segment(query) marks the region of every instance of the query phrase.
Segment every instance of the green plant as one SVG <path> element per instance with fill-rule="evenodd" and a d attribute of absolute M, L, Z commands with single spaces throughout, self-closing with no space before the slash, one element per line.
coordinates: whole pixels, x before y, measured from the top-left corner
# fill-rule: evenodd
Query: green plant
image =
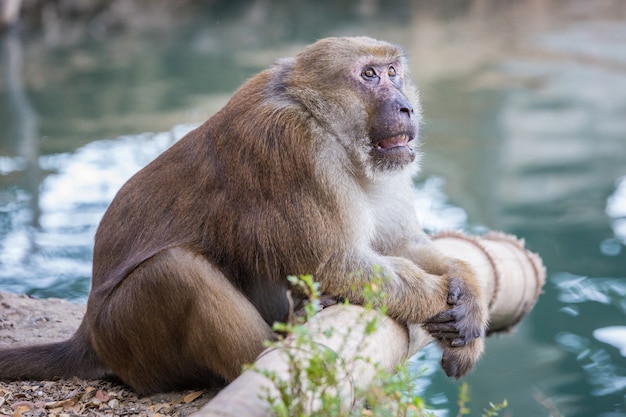
<path fill-rule="evenodd" d="M 265 346 L 282 351 L 287 369 L 286 374 L 280 374 L 252 365 L 248 367 L 265 376 L 273 386 L 261 394 L 275 417 L 350 417 L 365 416 L 388 417 L 421 417 L 433 415 L 426 410 L 424 400 L 416 394 L 415 377 L 411 375 L 406 364 L 398 366 L 392 374 L 382 369 L 368 358 L 359 356 L 350 364 L 345 363 L 337 353 L 315 340 L 313 331 L 306 321 L 312 321 L 321 308 L 319 285 L 310 275 L 289 278 L 291 285 L 308 298 L 302 314 L 294 315 L 288 323 L 275 323 L 274 330 L 284 336 L 273 342 L 268 342 Z M 321 331 L 327 338 L 338 334 L 341 340 L 339 351 L 350 343 L 355 343 L 354 337 L 361 337 L 355 342 L 360 345 L 367 343 L 367 336 L 376 331 L 379 319 L 385 314 L 384 301 L 386 294 L 380 290 L 382 281 L 386 278 L 378 270 L 362 292 L 364 312 L 351 329 L 326 328 Z M 352 386 L 352 378 L 359 377 L 355 373 L 359 361 L 367 364 L 375 370 L 375 376 L 366 387 Z M 468 415 L 469 389 L 465 382 L 459 392 L 459 416 Z M 498 411 L 506 407 L 506 401 L 496 405 L 490 404 L 483 417 L 497 416 Z M 346 398 L 352 397 L 352 407 L 346 408 Z M 366 314 L 373 311 L 381 314 Z"/>
<path fill-rule="evenodd" d="M 469 385 L 465 382 L 463 382 L 459 389 L 458 401 L 459 411 L 456 417 L 460 417 L 464 415 L 470 415 L 470 409 L 466 406 L 469 402 L 470 398 L 469 391 Z M 496 404 L 490 403 L 489 408 L 484 410 L 482 417 L 491 417 L 498 416 L 498 412 L 504 409 L 508 406 L 506 399 L 502 403 Z"/>
<path fill-rule="evenodd" d="M 308 298 L 303 315 L 295 315 L 291 322 L 274 324 L 274 330 L 280 334 L 289 335 L 274 342 L 269 342 L 266 346 L 282 350 L 288 369 L 286 376 L 280 376 L 273 372 L 250 366 L 270 380 L 274 389 L 263 392 L 264 399 L 269 405 L 274 416 L 279 417 L 310 416 L 331 417 L 376 416 L 388 417 L 423 416 L 425 412 L 423 400 L 414 394 L 414 386 L 406 366 L 400 367 L 392 374 L 384 371 L 374 364 L 375 376 L 372 383 L 364 388 L 352 388 L 351 379 L 355 370 L 347 364 L 332 350 L 316 342 L 310 327 L 303 325 L 316 315 L 321 308 L 319 285 L 311 276 L 289 277 L 290 283 Z M 373 310 L 384 314 L 385 310 L 382 302 L 386 294 L 380 291 L 383 275 L 377 272 L 362 292 L 363 304 L 366 312 Z M 364 326 L 359 334 L 365 335 L 357 343 L 367 343 L 367 336 L 376 330 L 379 315 L 364 315 L 355 326 Z M 356 332 L 344 329 L 340 334 L 342 347 L 355 340 L 351 340 Z M 331 336 L 338 330 L 331 328 L 321 329 L 326 336 Z M 346 396 L 352 396 L 352 407 L 346 410 Z M 369 359 L 357 356 L 357 361 L 363 361 L 369 364 Z"/>

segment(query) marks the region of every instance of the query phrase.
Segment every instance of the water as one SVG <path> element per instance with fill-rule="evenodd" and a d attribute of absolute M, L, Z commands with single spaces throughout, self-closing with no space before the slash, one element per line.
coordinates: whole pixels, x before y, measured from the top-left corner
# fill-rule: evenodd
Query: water
<path fill-rule="evenodd" d="M 518 2 L 494 6 L 482 1 L 458 3 L 450 9 L 399 2 L 387 7 L 364 1 L 357 6 L 299 2 L 300 8 L 285 6 L 267 10 L 262 3 L 203 11 L 192 22 L 145 36 L 141 34 L 113 35 L 50 45 L 34 36 L 21 41 L 4 39 L 0 88 L 0 291 L 24 292 L 37 297 L 60 297 L 84 302 L 89 289 L 92 239 L 97 223 L 117 189 L 131 175 L 194 126 L 213 114 L 247 77 L 318 38 L 329 35 L 365 33 L 403 44 L 411 58 L 413 75 L 421 87 L 425 111 L 423 172 L 417 182 L 420 218 L 430 229 L 501 230 L 524 238 L 528 247 L 541 255 L 548 269 L 548 280 L 538 304 L 513 334 L 489 339 L 485 356 L 469 378 L 472 415 L 479 415 L 489 402 L 508 400 L 507 416 L 552 416 L 558 411 L 568 417 L 626 417 L 626 45 L 626 12 L 619 1 L 598 2 L 592 7 L 582 0 L 566 2 Z M 437 349 L 429 348 L 421 354 L 415 368 L 429 367 L 419 386 L 428 403 L 441 415 L 455 416 L 457 387 L 437 369 Z"/>

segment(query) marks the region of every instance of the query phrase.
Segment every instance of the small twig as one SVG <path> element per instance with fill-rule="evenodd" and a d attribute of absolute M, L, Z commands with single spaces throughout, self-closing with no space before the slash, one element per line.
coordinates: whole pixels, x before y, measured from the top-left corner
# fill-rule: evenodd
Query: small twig
<path fill-rule="evenodd" d="M 536 390 L 533 394 L 534 399 L 540 404 L 547 410 L 549 411 L 551 417 L 562 417 L 562 415 L 552 400 L 541 393 L 540 391 Z"/>

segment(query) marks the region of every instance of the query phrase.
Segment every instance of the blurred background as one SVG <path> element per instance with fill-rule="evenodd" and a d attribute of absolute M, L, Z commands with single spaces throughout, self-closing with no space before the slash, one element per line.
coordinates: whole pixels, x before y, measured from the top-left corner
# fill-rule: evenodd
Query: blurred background
<path fill-rule="evenodd" d="M 504 416 L 626 417 L 626 2 L 619 0 L 447 0 L 443 1 L 319 0 L 314 1 L 152 0 L 22 0 L 19 18 L 0 38 L 0 290 L 84 302 L 89 291 L 93 236 L 99 220 L 118 188 L 141 167 L 220 108 L 239 85 L 278 58 L 293 55 L 310 43 L 325 36 L 365 34 L 404 45 L 410 58 L 413 77 L 421 89 L 426 120 L 422 130 L 424 167 L 416 182 L 418 215 L 428 230 L 461 229 L 474 233 L 497 229 L 525 238 L 527 247 L 541 255 L 548 269 L 548 281 L 535 309 L 512 334 L 489 339 L 485 356 L 469 378 L 472 416 L 479 416 L 490 402 L 509 401 Z M 438 416 L 456 416 L 458 386 L 439 370 L 437 349 L 431 346 L 412 361 L 421 394 Z M 19 1 L 0 0 L 3 13 Z M 0 19 L 10 23 L 10 12 Z"/>

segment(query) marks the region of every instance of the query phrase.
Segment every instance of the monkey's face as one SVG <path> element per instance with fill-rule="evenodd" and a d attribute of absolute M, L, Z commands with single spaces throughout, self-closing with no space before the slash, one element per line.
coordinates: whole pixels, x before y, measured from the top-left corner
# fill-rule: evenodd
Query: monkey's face
<path fill-rule="evenodd" d="M 374 178 L 382 173 L 393 172 L 404 169 L 417 159 L 418 128 L 421 116 L 418 94 L 409 77 L 405 53 L 395 45 L 365 37 L 349 38 L 328 38 L 311 45 L 290 62 L 286 83 L 289 92 L 313 117 L 329 135 L 340 143 L 354 166 L 350 171 Z"/>
<path fill-rule="evenodd" d="M 367 121 L 367 141 L 364 145 L 368 151 L 368 156 L 375 170 L 386 171 L 400 169 L 413 162 L 416 158 L 416 149 L 419 119 L 419 108 L 416 110 L 404 91 L 405 76 L 403 63 L 399 60 L 385 60 L 369 57 L 359 60 L 351 73 L 363 102 L 367 103 L 366 109 Z"/>

